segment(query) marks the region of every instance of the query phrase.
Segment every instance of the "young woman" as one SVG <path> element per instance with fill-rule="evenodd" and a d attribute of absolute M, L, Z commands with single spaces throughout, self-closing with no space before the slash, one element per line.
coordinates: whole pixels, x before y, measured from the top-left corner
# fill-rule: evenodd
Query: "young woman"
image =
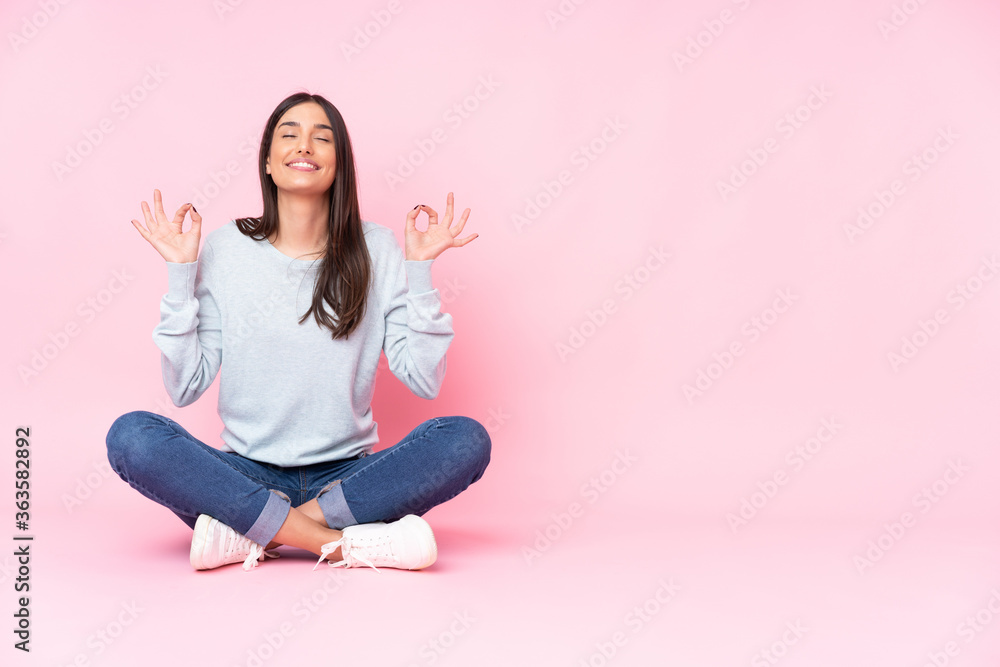
<path fill-rule="evenodd" d="M 405 257 L 390 228 L 360 219 L 352 144 L 340 112 L 321 95 L 297 93 L 280 102 L 264 128 L 259 155 L 263 216 L 235 220 L 209 233 L 198 256 L 202 217 L 187 203 L 168 221 L 158 189 L 154 191 L 155 216 L 142 201 L 147 230 L 135 219 L 131 223 L 167 262 L 168 284 L 153 337 L 160 350 L 163 381 L 174 404 L 183 408 L 199 398 L 221 370 L 218 411 L 224 425 L 221 450 L 205 445 L 170 418 L 145 411 L 132 411 L 115 420 L 107 436 L 109 462 L 120 477 L 145 496 L 170 509 L 194 530 L 190 563 L 199 570 L 242 561 L 248 571 L 280 544 L 309 550 L 333 566 L 420 569 L 436 561 L 437 547 L 430 526 L 419 516 L 455 496 L 481 477 L 490 459 L 491 439 L 481 423 L 464 416 L 436 417 L 421 423 L 397 444 L 373 454 L 379 436 L 370 406 L 380 354 L 384 349 L 391 371 L 418 396 L 432 400 L 439 392 L 446 370 L 446 352 L 454 335 L 451 316 L 441 312 L 440 294 L 431 284 L 431 262 L 446 249 L 464 246 L 479 234 L 459 239 L 470 212 L 467 208 L 454 228 L 452 192 L 442 221 L 431 207 L 418 205 L 406 215 Z M 427 232 L 417 231 L 415 221 L 421 210 L 429 215 Z M 181 231 L 190 211 L 191 228 Z"/>

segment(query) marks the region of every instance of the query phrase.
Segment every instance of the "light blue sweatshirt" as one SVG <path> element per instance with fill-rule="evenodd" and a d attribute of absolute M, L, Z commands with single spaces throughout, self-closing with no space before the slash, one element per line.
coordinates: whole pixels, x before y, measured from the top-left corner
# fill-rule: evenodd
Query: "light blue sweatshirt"
<path fill-rule="evenodd" d="M 446 370 L 446 352 L 454 336 L 451 314 L 441 313 L 440 292 L 431 286 L 431 260 L 407 261 L 391 229 L 365 220 L 362 225 L 372 264 L 373 278 L 364 318 L 348 339 L 332 340 L 330 329 L 320 328 L 311 314 L 302 325 L 297 322 L 310 306 L 320 260 L 293 259 L 265 240 L 257 241 L 243 235 L 233 221 L 207 234 L 197 262 L 167 264 L 168 290 L 160 302 L 161 319 L 152 336 L 161 353 L 163 382 L 174 404 L 182 408 L 198 399 L 220 373 L 218 412 L 224 424 L 221 449 L 280 466 L 295 466 L 351 457 L 368 451 L 379 441 L 371 407 L 380 352 L 384 349 L 391 372 L 418 396 L 432 400 L 440 390 Z"/>

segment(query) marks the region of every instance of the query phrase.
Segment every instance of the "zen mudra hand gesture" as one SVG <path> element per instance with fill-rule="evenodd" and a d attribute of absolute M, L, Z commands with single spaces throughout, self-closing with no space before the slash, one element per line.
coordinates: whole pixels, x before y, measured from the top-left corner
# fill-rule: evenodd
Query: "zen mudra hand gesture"
<path fill-rule="evenodd" d="M 167 218 L 163 207 L 161 194 L 158 189 L 154 189 L 154 199 L 155 215 L 151 213 L 148 204 L 143 200 L 141 204 L 146 223 L 145 229 L 135 218 L 131 220 L 134 227 L 157 251 L 166 261 L 176 263 L 188 263 L 197 261 L 200 241 L 202 217 L 191 203 L 184 204 L 177 211 L 172 220 Z M 185 218 L 189 210 L 191 214 L 191 228 L 186 232 L 182 231 Z"/>

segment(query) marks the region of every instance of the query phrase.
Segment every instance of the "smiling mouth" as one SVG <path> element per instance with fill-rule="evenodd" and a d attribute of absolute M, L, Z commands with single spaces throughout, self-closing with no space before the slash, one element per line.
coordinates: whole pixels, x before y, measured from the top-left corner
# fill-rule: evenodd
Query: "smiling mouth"
<path fill-rule="evenodd" d="M 298 170 L 307 171 L 316 171 L 319 169 L 318 167 L 306 162 L 293 162 L 286 165 L 290 168 Z"/>

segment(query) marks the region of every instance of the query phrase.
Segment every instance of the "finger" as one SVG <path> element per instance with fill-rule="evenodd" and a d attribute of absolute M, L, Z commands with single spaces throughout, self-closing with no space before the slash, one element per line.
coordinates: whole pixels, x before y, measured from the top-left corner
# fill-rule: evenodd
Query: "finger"
<path fill-rule="evenodd" d="M 437 220 L 438 216 L 435 210 L 427 206 L 421 205 L 420 209 L 428 213 L 429 219 L 429 224 L 437 224 Z"/>
<path fill-rule="evenodd" d="M 130 221 L 133 225 L 146 240 L 149 241 L 150 237 L 149 233 L 147 232 L 137 220 L 133 219 Z"/>
<path fill-rule="evenodd" d="M 471 212 L 471 208 L 466 208 L 454 229 L 453 233 L 456 237 L 461 234 L 468 219 Z"/>
<path fill-rule="evenodd" d="M 459 247 L 463 246 L 479 237 L 479 234 L 477 233 L 471 236 L 464 239 L 455 239 L 454 243 L 455 247 Z"/>
<path fill-rule="evenodd" d="M 152 214 L 150 210 L 149 206 L 144 200 L 142 203 L 142 208 L 147 227 L 149 227 L 150 231 L 154 230 L 157 223 L 155 218 Z"/>
<path fill-rule="evenodd" d="M 192 202 L 191 207 L 191 214 L 192 226 L 189 231 L 194 233 L 200 237 L 201 231 L 202 216 L 197 212 Z"/>
<path fill-rule="evenodd" d="M 453 218 L 454 202 L 454 196 L 453 192 L 449 192 L 447 196 L 446 210 L 444 215 L 443 222 L 446 226 L 450 226 L 451 222 Z"/>
<path fill-rule="evenodd" d="M 418 205 L 409 212 L 406 217 L 406 222 L 405 231 L 408 233 L 412 233 L 416 231 L 416 220 L 420 212 L 420 206 Z"/>
<path fill-rule="evenodd" d="M 188 203 L 179 208 L 175 215 L 173 220 L 174 224 L 178 225 L 178 230 L 183 230 L 183 224 L 186 214 L 192 205 L 193 204 Z"/>
<path fill-rule="evenodd" d="M 167 218 L 163 206 L 161 193 L 158 189 L 154 189 L 154 202 L 156 217 L 159 222 L 167 222 Z"/>

